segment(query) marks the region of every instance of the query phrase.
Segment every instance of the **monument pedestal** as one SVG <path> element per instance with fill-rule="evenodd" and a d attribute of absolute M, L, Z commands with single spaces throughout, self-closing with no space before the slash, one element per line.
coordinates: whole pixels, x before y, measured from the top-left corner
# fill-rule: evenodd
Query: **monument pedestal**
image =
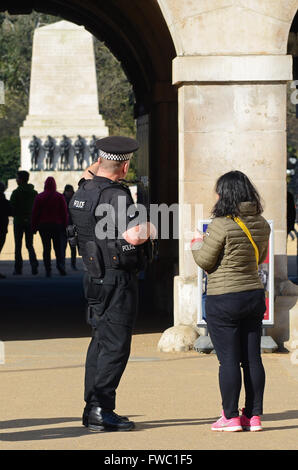
<path fill-rule="evenodd" d="M 54 145 L 53 159 L 51 168 L 55 170 L 60 169 L 61 150 L 60 146 L 63 136 L 66 136 L 69 144 L 69 169 L 74 170 L 78 168 L 75 152 L 75 143 L 80 135 L 84 148 L 82 154 L 85 167 L 94 159 L 90 154 L 90 144 L 93 136 L 97 139 L 108 136 L 109 132 L 102 117 L 99 113 L 95 59 L 92 35 L 82 27 L 64 20 L 38 28 L 34 31 L 30 88 L 29 112 L 20 130 L 21 148 L 21 162 L 20 169 L 30 171 L 33 166 L 31 160 L 29 145 L 35 135 L 39 146 L 37 157 L 37 169 L 46 170 L 46 161 L 45 142 L 50 135 Z M 58 180 L 65 180 L 66 176 L 60 176 Z M 38 188 L 40 183 L 38 177 Z"/>

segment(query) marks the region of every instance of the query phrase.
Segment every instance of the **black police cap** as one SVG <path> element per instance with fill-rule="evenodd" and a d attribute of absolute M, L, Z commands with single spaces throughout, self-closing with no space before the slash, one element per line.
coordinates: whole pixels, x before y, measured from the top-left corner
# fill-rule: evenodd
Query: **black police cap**
<path fill-rule="evenodd" d="M 96 146 L 99 150 L 99 156 L 111 160 L 123 161 L 128 160 L 131 158 L 133 152 L 135 152 L 139 147 L 138 142 L 134 139 L 128 137 L 120 136 L 109 136 L 96 141 Z"/>

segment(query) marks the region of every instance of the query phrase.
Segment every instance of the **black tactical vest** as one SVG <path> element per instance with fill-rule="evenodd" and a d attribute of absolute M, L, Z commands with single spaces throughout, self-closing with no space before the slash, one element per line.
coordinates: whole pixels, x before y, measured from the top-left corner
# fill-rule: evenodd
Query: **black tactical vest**
<path fill-rule="evenodd" d="M 122 191 L 130 194 L 129 190 L 121 184 L 110 180 L 100 182 L 92 180 L 86 180 L 80 186 L 73 196 L 69 204 L 69 210 L 76 230 L 79 253 L 82 256 L 84 263 L 92 277 L 100 277 L 100 273 L 96 275 L 97 270 L 103 272 L 105 268 L 112 268 L 130 270 L 137 269 L 139 260 L 138 247 L 130 244 L 125 240 L 118 237 L 116 227 L 116 238 L 111 239 L 105 238 L 101 240 L 96 237 L 95 229 L 97 221 L 95 214 L 96 209 L 101 203 L 102 193 L 108 188 L 116 188 Z"/>

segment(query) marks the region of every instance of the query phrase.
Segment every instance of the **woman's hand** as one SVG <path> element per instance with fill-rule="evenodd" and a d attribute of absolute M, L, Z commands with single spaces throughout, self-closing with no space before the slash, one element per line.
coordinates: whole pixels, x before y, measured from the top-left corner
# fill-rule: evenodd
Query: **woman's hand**
<path fill-rule="evenodd" d="M 191 244 L 197 242 L 203 242 L 204 238 L 204 234 L 198 230 L 197 229 L 194 233 L 193 239 L 191 240 Z"/>

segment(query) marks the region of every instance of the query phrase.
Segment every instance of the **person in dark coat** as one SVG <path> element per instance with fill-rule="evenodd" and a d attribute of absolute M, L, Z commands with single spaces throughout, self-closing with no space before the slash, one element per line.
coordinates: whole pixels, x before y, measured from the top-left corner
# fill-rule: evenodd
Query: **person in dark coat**
<path fill-rule="evenodd" d="M 6 197 L 4 193 L 5 189 L 5 186 L 3 182 L 0 182 L 0 254 L 5 243 L 7 233 L 8 229 L 9 216 L 11 215 L 11 209 L 10 204 Z M 2 279 L 6 277 L 6 276 L 0 273 L 0 279 Z"/>
<path fill-rule="evenodd" d="M 47 277 L 51 277 L 51 242 L 53 245 L 56 257 L 56 266 L 61 275 L 65 275 L 65 259 L 62 248 L 62 241 L 68 220 L 67 208 L 65 200 L 62 194 L 56 191 L 56 183 L 54 177 L 48 177 L 45 182 L 44 191 L 36 196 L 32 213 L 32 229 L 34 233 L 38 230 L 40 234 L 43 246 L 43 259 Z"/>
<path fill-rule="evenodd" d="M 22 256 L 22 243 L 23 235 L 25 235 L 25 240 L 27 251 L 28 249 L 30 264 L 31 264 L 32 274 L 36 275 L 38 271 L 38 263 L 33 245 L 33 233 L 31 227 L 31 217 L 34 200 L 37 194 L 33 185 L 28 183 L 29 177 L 29 173 L 26 171 L 18 171 L 16 180 L 19 187 L 13 191 L 10 200 L 14 222 L 15 254 L 15 268 L 13 274 L 17 275 L 22 274 L 23 261 Z"/>

